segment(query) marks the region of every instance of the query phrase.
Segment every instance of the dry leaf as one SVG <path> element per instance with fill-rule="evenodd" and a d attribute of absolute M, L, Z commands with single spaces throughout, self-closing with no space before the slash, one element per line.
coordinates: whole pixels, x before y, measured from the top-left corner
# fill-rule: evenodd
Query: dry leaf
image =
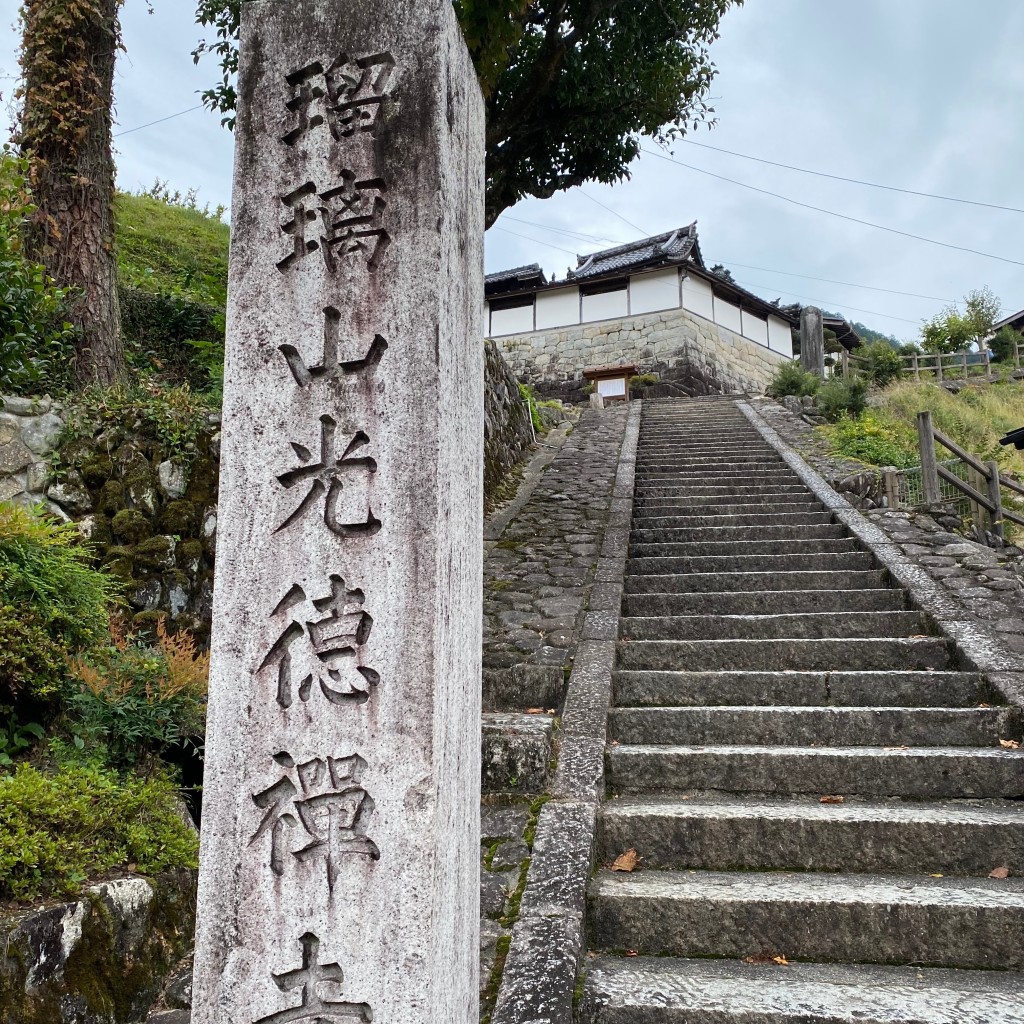
<path fill-rule="evenodd" d="M 982 702 L 977 706 L 980 708 L 985 709 L 990 708 L 993 706 L 991 704 Z"/>
<path fill-rule="evenodd" d="M 639 858 L 634 848 L 626 852 L 618 857 L 613 863 L 611 869 L 613 871 L 631 873 L 636 869 L 639 863 Z"/>
<path fill-rule="evenodd" d="M 640 954 L 635 950 L 627 950 L 624 955 L 628 958 L 636 957 Z"/>
<path fill-rule="evenodd" d="M 1005 866 L 1001 866 L 994 869 L 989 875 L 990 878 L 1001 880 L 1004 880 L 1008 878 L 1010 874 L 1009 868 Z"/>
<path fill-rule="evenodd" d="M 548 709 L 547 713 L 551 715 L 553 715 L 557 714 L 557 709 Z"/>
<path fill-rule="evenodd" d="M 542 708 L 530 708 L 526 710 L 526 714 L 531 715 L 539 715 L 544 713 Z"/>
<path fill-rule="evenodd" d="M 929 877 L 936 878 L 942 878 L 945 876 L 942 874 L 937 873 L 935 874 L 930 874 Z"/>
<path fill-rule="evenodd" d="M 821 797 L 819 802 L 823 804 L 843 804 L 845 801 L 843 796 L 835 795 L 826 795 Z"/>
<path fill-rule="evenodd" d="M 1010 749 L 1015 750 L 1020 749 L 1021 745 L 1018 741 L 1010 740 L 1000 740 L 1000 746 L 1006 749 Z"/>
<path fill-rule="evenodd" d="M 788 960 L 783 954 L 773 954 L 769 952 L 764 952 L 759 954 L 746 957 L 743 962 L 748 964 L 765 965 L 772 964 L 788 966 Z"/>
<path fill-rule="evenodd" d="M 785 956 L 779 955 L 780 956 L 773 957 L 772 960 L 775 964 L 784 966 L 788 966 L 788 961 Z"/>

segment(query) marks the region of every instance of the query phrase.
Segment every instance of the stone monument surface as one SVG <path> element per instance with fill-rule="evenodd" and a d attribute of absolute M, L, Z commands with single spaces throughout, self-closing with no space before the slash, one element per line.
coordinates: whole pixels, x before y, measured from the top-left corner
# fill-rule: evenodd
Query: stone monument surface
<path fill-rule="evenodd" d="M 815 307 L 804 307 L 801 313 L 800 338 L 801 344 L 801 365 L 804 370 L 815 374 L 820 377 L 824 377 L 825 360 L 823 315 L 821 310 Z"/>
<path fill-rule="evenodd" d="M 466 1022 L 477 1020 L 482 539 L 484 126 L 482 98 L 449 0 L 247 0 L 243 5 L 219 525 L 193 1013 L 194 1024 L 284 1024 L 291 1021 Z"/>

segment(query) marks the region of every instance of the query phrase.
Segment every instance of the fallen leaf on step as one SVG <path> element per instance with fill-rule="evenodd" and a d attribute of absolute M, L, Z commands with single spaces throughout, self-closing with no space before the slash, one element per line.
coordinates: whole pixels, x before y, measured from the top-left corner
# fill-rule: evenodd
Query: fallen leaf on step
<path fill-rule="evenodd" d="M 908 638 L 914 640 L 923 640 L 932 639 L 932 637 L 925 635 L 915 635 Z"/>
<path fill-rule="evenodd" d="M 637 957 L 639 953 L 635 950 L 626 950 L 625 955 L 627 958 Z"/>
<path fill-rule="evenodd" d="M 984 702 L 978 705 L 978 707 L 984 709 L 993 707 L 991 706 L 993 705 Z"/>
<path fill-rule="evenodd" d="M 936 878 L 942 878 L 945 876 L 942 874 L 930 874 L 929 877 Z"/>
<path fill-rule="evenodd" d="M 882 748 L 886 751 L 904 750 L 908 750 L 911 748 L 905 744 L 900 746 L 889 746 Z"/>
<path fill-rule="evenodd" d="M 783 965 L 788 966 L 788 961 L 784 955 L 764 952 L 759 954 L 746 957 L 743 962 L 749 964 L 765 965 L 770 964 Z"/>
<path fill-rule="evenodd" d="M 845 801 L 843 796 L 835 795 L 826 795 L 821 797 L 819 802 L 823 804 L 843 804 Z"/>
<path fill-rule="evenodd" d="M 538 715 L 543 713 L 543 709 L 537 708 L 530 708 L 526 710 L 526 714 L 531 715 Z"/>
<path fill-rule="evenodd" d="M 1020 749 L 1021 745 L 1019 742 L 1012 740 L 1000 740 L 1000 744 L 1003 748 L 1016 750 Z"/>
<path fill-rule="evenodd" d="M 784 956 L 780 955 L 772 958 L 772 962 L 778 965 L 784 966 L 788 966 L 788 960 Z"/>
<path fill-rule="evenodd" d="M 553 715 L 557 714 L 557 709 L 548 709 L 547 713 Z"/>
<path fill-rule="evenodd" d="M 989 875 L 990 878 L 1000 880 L 1004 880 L 1008 878 L 1010 874 L 1009 868 L 1005 866 L 1001 866 L 994 869 Z"/>
<path fill-rule="evenodd" d="M 612 865 L 611 871 L 632 873 L 637 867 L 639 863 L 639 858 L 635 849 L 630 849 L 615 860 Z"/>

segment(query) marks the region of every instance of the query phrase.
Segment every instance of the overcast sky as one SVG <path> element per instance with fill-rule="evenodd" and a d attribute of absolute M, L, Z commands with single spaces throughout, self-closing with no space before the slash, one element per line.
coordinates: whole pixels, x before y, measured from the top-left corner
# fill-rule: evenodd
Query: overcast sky
<path fill-rule="evenodd" d="M 1024 2 L 1018 0 L 860 0 L 749 0 L 726 16 L 712 53 L 720 71 L 712 92 L 719 123 L 690 137 L 695 142 L 830 174 L 1024 210 L 1024 60 Z M 921 320 L 971 289 L 989 284 L 1010 313 L 1024 306 L 1024 214 L 913 196 L 802 174 L 683 143 L 674 146 L 675 160 L 820 208 L 994 256 L 1002 260 L 933 245 L 801 207 L 651 156 L 640 157 L 628 182 L 611 187 L 592 184 L 545 201 L 527 200 L 504 214 L 487 238 L 487 271 L 536 262 L 562 277 L 578 254 L 697 222 L 705 259 L 728 265 L 739 282 L 766 298 L 813 302 L 901 338 L 915 337 Z M 160 177 L 179 189 L 198 187 L 203 202 L 230 204 L 232 142 L 216 116 L 200 109 L 141 130 L 132 129 L 199 104 L 197 92 L 217 76 L 212 63 L 193 68 L 190 53 L 203 30 L 193 24 L 191 0 L 156 0 L 156 14 L 148 14 L 143 0 L 126 0 L 123 16 L 126 52 L 119 60 L 117 91 L 119 186 L 139 190 Z M 0 0 L 0 75 L 16 74 L 16 0 Z M 5 104 L 14 81 L 0 79 Z"/>

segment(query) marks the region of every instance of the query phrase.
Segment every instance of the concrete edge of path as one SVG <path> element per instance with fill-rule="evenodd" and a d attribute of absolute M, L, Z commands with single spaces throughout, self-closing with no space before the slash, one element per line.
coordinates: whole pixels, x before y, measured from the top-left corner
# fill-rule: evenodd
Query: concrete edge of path
<path fill-rule="evenodd" d="M 611 504 L 581 639 L 569 681 L 562 722 L 562 739 L 551 796 L 539 815 L 527 877 L 491 1024 L 571 1024 L 577 980 L 585 948 L 586 888 L 594 866 L 596 819 L 604 794 L 604 761 L 613 672 L 631 520 L 636 458 L 642 402 L 632 403 L 621 450 Z"/>
<path fill-rule="evenodd" d="M 913 564 L 883 530 L 871 523 L 816 472 L 746 402 L 737 402 L 737 406 L 751 424 L 832 514 L 867 546 L 895 581 L 909 593 L 912 605 L 934 620 L 941 633 L 954 642 L 964 668 L 985 674 L 991 684 L 1011 703 L 1019 706 L 1024 704 L 1024 662 L 1007 650 L 977 622 L 964 619 L 959 605 L 920 567 Z"/>

